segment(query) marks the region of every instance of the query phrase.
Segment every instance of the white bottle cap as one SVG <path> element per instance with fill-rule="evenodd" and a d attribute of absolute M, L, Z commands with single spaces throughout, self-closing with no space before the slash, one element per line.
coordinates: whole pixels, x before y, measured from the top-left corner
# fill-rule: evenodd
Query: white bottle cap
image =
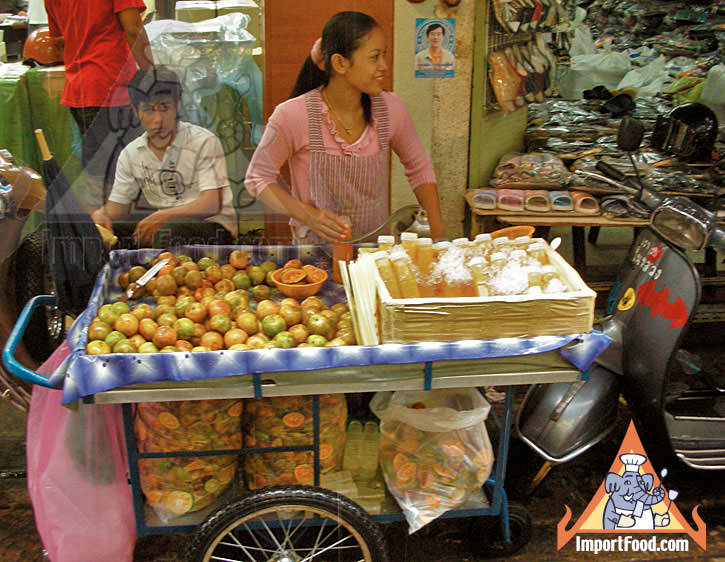
<path fill-rule="evenodd" d="M 395 243 L 395 239 L 394 236 L 390 235 L 379 235 L 377 239 L 377 242 L 380 246 L 380 244 L 389 244 L 393 245 Z"/>
<path fill-rule="evenodd" d="M 529 246 L 529 250 L 546 250 L 547 246 L 546 242 L 542 240 L 534 242 Z"/>
<path fill-rule="evenodd" d="M 468 238 L 463 237 L 461 238 L 453 239 L 452 244 L 455 246 L 462 246 L 467 245 L 469 241 Z"/>
<path fill-rule="evenodd" d="M 468 267 L 471 267 L 475 265 L 482 264 L 486 264 L 486 260 L 482 257 L 478 256 L 477 257 L 473 257 L 468 263 Z"/>
<path fill-rule="evenodd" d="M 508 238 L 504 237 L 493 238 L 493 243 L 494 247 L 498 247 L 503 246 L 509 243 L 510 241 Z"/>
<path fill-rule="evenodd" d="M 416 241 L 418 237 L 417 233 L 413 232 L 403 232 L 400 234 L 400 238 L 401 242 L 404 241 Z"/>
<path fill-rule="evenodd" d="M 476 235 L 474 241 L 477 242 L 486 242 L 491 240 L 491 236 L 490 233 L 482 233 Z"/>
<path fill-rule="evenodd" d="M 371 254 L 372 259 L 376 261 L 380 259 L 387 258 L 389 257 L 389 253 L 387 251 L 383 250 L 382 251 L 378 251 Z"/>
<path fill-rule="evenodd" d="M 532 241 L 531 237 L 527 236 L 519 236 L 514 239 L 514 244 L 521 244 L 525 243 L 527 244 L 531 242 Z"/>
<path fill-rule="evenodd" d="M 425 237 L 423 238 L 418 238 L 417 240 L 417 244 L 420 245 L 431 245 L 432 247 L 433 242 L 431 238 Z"/>
<path fill-rule="evenodd" d="M 525 250 L 519 250 L 521 249 L 512 251 L 510 256 L 512 260 L 522 261 L 525 260 L 527 255 Z"/>
<path fill-rule="evenodd" d="M 506 260 L 506 255 L 502 252 L 496 252 L 492 254 L 491 254 L 490 258 L 492 262 L 500 260 Z"/>
<path fill-rule="evenodd" d="M 441 241 L 434 244 L 433 245 L 434 250 L 441 251 L 445 250 L 451 245 L 451 241 Z"/>
<path fill-rule="evenodd" d="M 540 294 L 543 292 L 541 287 L 537 285 L 536 285 L 529 287 L 526 292 L 528 294 Z"/>
<path fill-rule="evenodd" d="M 546 265 L 541 268 L 542 269 L 542 273 L 557 273 L 556 268 L 552 265 Z"/>

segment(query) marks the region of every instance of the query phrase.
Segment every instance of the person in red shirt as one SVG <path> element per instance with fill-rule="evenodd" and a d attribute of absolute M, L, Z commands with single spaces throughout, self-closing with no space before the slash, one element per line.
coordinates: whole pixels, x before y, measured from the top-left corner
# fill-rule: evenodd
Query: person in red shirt
<path fill-rule="evenodd" d="M 82 163 L 88 177 L 88 182 L 81 182 L 79 196 L 90 212 L 101 206 L 107 198 L 113 183 L 117 157 L 126 144 L 142 133 L 131 109 L 128 96 L 128 83 L 138 67 L 147 68 L 154 64 L 141 16 L 145 8 L 144 0 L 97 0 L 93 2 L 73 0 L 45 0 L 50 33 L 64 48 L 65 84 L 60 103 L 69 107 L 82 135 Z"/>

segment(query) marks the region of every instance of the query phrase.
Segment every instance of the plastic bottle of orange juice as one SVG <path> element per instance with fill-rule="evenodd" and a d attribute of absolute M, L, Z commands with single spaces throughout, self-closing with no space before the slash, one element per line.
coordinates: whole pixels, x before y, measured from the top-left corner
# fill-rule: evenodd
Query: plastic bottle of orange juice
<path fill-rule="evenodd" d="M 543 265 L 548 265 L 549 261 L 547 253 L 547 246 L 546 242 L 542 241 L 538 241 L 529 245 L 527 252 L 532 258 L 536 260 Z"/>
<path fill-rule="evenodd" d="M 402 232 L 400 235 L 400 244 L 406 252 L 410 258 L 411 263 L 416 263 L 416 259 L 417 241 L 418 237 L 417 233 L 411 232 Z"/>
<path fill-rule="evenodd" d="M 434 296 L 434 289 L 431 284 L 430 279 L 432 271 L 434 254 L 432 238 L 418 238 L 417 241 L 416 255 L 417 279 L 420 295 L 422 297 L 429 297 Z"/>
<path fill-rule="evenodd" d="M 474 257 L 469 261 L 468 266 L 472 274 L 475 288 L 478 296 L 490 296 L 490 286 L 489 288 L 490 276 L 488 270 L 488 265 L 483 257 Z"/>
<path fill-rule="evenodd" d="M 420 296 L 416 281 L 410 266 L 411 261 L 406 251 L 394 248 L 390 254 L 390 258 L 402 297 L 403 298 L 416 298 Z"/>
<path fill-rule="evenodd" d="M 476 235 L 473 243 L 476 248 L 476 255 L 481 255 L 485 257 L 489 255 L 493 246 L 493 241 L 489 233 L 481 233 Z"/>
<path fill-rule="evenodd" d="M 379 235 L 377 239 L 378 249 L 381 250 L 391 250 L 395 243 L 395 239 L 394 236 L 390 235 Z"/>
<path fill-rule="evenodd" d="M 387 252 L 383 251 L 380 251 L 375 253 L 371 256 L 374 260 L 380 276 L 393 299 L 397 299 L 401 298 L 401 292 L 393 266 Z"/>

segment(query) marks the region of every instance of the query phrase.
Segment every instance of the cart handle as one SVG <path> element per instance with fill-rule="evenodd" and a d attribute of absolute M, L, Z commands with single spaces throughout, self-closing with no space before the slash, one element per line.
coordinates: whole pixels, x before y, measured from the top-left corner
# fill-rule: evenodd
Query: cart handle
<path fill-rule="evenodd" d="M 35 308 L 45 305 L 54 304 L 56 300 L 54 296 L 48 295 L 38 295 L 29 300 L 25 305 L 18 318 L 3 348 L 2 355 L 2 360 L 5 367 L 15 376 L 30 383 L 50 388 L 59 388 L 61 387 L 50 383 L 50 378 L 40 374 L 28 368 L 21 364 L 15 359 L 14 354 L 17 347 L 21 340 L 23 334 L 29 323 Z"/>

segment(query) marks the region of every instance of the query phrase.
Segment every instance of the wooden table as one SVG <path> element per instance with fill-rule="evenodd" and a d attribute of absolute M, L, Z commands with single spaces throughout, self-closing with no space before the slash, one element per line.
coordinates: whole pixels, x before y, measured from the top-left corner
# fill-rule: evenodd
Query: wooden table
<path fill-rule="evenodd" d="M 530 225 L 538 228 L 540 236 L 547 238 L 549 227 L 560 226 L 572 226 L 573 255 L 574 267 L 584 276 L 586 272 L 586 256 L 585 227 L 631 227 L 636 228 L 646 226 L 649 220 L 629 217 L 620 219 L 609 218 L 602 215 L 594 215 L 571 212 L 552 211 L 539 213 L 534 213 L 529 211 L 519 212 L 504 211 L 499 209 L 484 210 L 471 207 L 467 199 L 467 208 L 464 221 L 464 230 L 472 240 L 477 233 L 494 231 L 496 222 L 511 225 Z"/>

